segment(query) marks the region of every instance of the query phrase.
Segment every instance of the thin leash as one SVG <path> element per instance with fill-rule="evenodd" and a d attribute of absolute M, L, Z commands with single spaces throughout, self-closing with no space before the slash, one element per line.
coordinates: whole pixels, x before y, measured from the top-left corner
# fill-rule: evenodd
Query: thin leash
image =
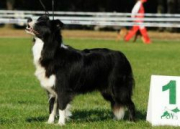
<path fill-rule="evenodd" d="M 45 6 L 41 0 L 39 0 L 39 1 L 45 12 L 45 14 L 49 16 L 49 12 L 47 11 Z"/>
<path fill-rule="evenodd" d="M 39 1 L 45 12 L 45 14 L 49 16 L 49 12 L 47 10 L 45 6 L 41 0 L 39 0 Z M 54 19 L 54 0 L 52 0 L 52 9 L 53 21 Z"/>
<path fill-rule="evenodd" d="M 54 19 L 54 0 L 52 0 L 52 7 L 53 17 L 53 21 Z"/>

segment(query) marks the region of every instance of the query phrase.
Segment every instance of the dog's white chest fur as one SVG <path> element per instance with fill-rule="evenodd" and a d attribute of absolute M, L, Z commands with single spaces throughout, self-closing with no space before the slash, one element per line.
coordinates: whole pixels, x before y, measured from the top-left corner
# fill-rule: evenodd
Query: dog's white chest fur
<path fill-rule="evenodd" d="M 48 89 L 54 86 L 55 84 L 56 79 L 55 75 L 52 75 L 48 78 L 47 79 L 45 72 L 46 74 L 46 71 L 44 67 L 43 68 L 39 62 L 40 58 L 41 58 L 41 54 L 43 47 L 44 44 L 42 40 L 38 38 L 37 37 L 34 45 L 32 49 L 33 53 L 34 60 L 34 64 L 36 68 L 35 75 L 38 79 L 40 82 L 42 87 L 46 89 Z"/>

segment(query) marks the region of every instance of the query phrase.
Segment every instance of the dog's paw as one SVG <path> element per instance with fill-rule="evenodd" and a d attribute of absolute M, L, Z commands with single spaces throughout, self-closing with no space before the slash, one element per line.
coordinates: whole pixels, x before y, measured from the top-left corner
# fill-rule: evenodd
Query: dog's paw
<path fill-rule="evenodd" d="M 72 119 L 70 117 L 66 117 L 66 120 L 69 121 Z"/>
<path fill-rule="evenodd" d="M 65 122 L 58 122 L 58 125 L 61 126 L 65 126 Z"/>
<path fill-rule="evenodd" d="M 54 121 L 47 121 L 46 124 L 54 124 Z"/>
<path fill-rule="evenodd" d="M 71 117 L 72 115 L 72 113 L 68 110 L 66 110 L 66 117 Z"/>
<path fill-rule="evenodd" d="M 54 124 L 54 117 L 52 116 L 50 116 L 47 122 L 49 124 Z"/>
<path fill-rule="evenodd" d="M 71 106 L 72 105 L 68 104 L 66 110 L 65 114 L 67 122 L 68 120 L 69 122 L 71 115 L 72 117 L 72 114 L 70 110 Z"/>

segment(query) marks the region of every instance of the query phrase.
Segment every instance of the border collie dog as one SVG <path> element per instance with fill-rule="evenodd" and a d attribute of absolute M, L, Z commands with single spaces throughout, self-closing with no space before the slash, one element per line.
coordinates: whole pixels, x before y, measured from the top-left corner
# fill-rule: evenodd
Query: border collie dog
<path fill-rule="evenodd" d="M 39 17 L 37 21 L 33 22 L 31 18 L 28 19 L 26 31 L 34 36 L 34 45 L 32 49 L 33 55 L 33 59 L 36 70 L 35 75 L 38 79 L 42 87 L 48 92 L 49 98 L 49 103 L 50 113 L 48 123 L 54 123 L 55 116 L 57 111 L 59 112 L 59 118 L 58 125 L 65 125 L 65 121 L 72 115 L 69 111 L 69 105 L 75 95 L 95 91 L 100 91 L 105 100 L 109 101 L 114 115 L 117 120 L 123 119 L 125 112 L 125 108 L 127 108 L 129 112 L 129 121 L 135 121 L 135 106 L 132 100 L 132 95 L 134 84 L 133 73 L 129 62 L 123 53 L 116 51 L 103 48 L 79 50 L 73 48 L 69 46 L 64 45 L 62 41 L 62 37 L 60 32 L 63 24 L 60 20 L 50 20 L 47 15 L 42 15 L 44 16 Z"/>

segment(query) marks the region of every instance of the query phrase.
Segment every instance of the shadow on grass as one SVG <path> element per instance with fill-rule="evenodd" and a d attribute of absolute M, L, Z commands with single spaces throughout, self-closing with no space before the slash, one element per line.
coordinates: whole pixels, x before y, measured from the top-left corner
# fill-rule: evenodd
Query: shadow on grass
<path fill-rule="evenodd" d="M 146 112 L 138 111 L 136 111 L 136 117 L 137 121 L 140 120 L 146 120 Z"/>
<path fill-rule="evenodd" d="M 28 118 L 27 117 L 26 122 L 30 123 L 37 122 L 42 122 L 47 121 L 48 117 L 44 117 L 42 116 L 40 117 L 34 117 Z"/>
<path fill-rule="evenodd" d="M 146 119 L 146 112 L 144 112 L 136 110 L 136 115 L 135 120 L 136 122 L 141 121 L 147 120 Z M 128 121 L 129 119 L 129 112 L 127 110 L 126 113 L 124 120 Z"/>
<path fill-rule="evenodd" d="M 9 124 L 17 123 L 18 121 L 19 120 L 14 118 L 12 119 L 4 119 L 0 118 L 0 125 Z"/>
<path fill-rule="evenodd" d="M 95 109 L 93 110 L 78 110 L 73 112 L 73 116 L 70 118 L 74 121 L 81 122 L 97 122 L 111 120 L 114 118 L 113 112 L 112 114 L 111 110 L 99 110 Z M 141 111 L 136 111 L 136 122 L 143 120 L 146 120 L 146 113 L 142 113 Z M 129 121 L 129 114 L 127 110 L 126 113 L 126 114 L 124 118 L 124 121 Z"/>
<path fill-rule="evenodd" d="M 91 110 L 74 110 L 72 113 L 71 121 L 78 122 L 99 122 L 103 121 L 112 120 L 114 116 L 113 115 L 111 111 L 112 110 L 100 109 L 102 110 L 97 109 L 93 109 Z M 48 116 L 45 117 L 41 116 L 42 117 L 37 117 L 27 118 L 26 121 L 30 123 L 35 122 L 44 122 L 48 120 Z M 141 111 L 136 111 L 136 120 L 137 122 L 143 120 L 147 119 L 146 118 L 146 113 L 142 113 Z M 130 120 L 128 119 L 129 115 L 129 114 L 126 110 L 126 114 L 124 120 L 126 121 Z"/>
<path fill-rule="evenodd" d="M 93 122 L 102 121 L 111 120 L 113 117 L 112 112 L 109 110 L 100 110 L 95 109 L 91 110 L 77 110 L 73 111 L 73 116 L 70 118 L 74 121 L 85 122 Z"/>

